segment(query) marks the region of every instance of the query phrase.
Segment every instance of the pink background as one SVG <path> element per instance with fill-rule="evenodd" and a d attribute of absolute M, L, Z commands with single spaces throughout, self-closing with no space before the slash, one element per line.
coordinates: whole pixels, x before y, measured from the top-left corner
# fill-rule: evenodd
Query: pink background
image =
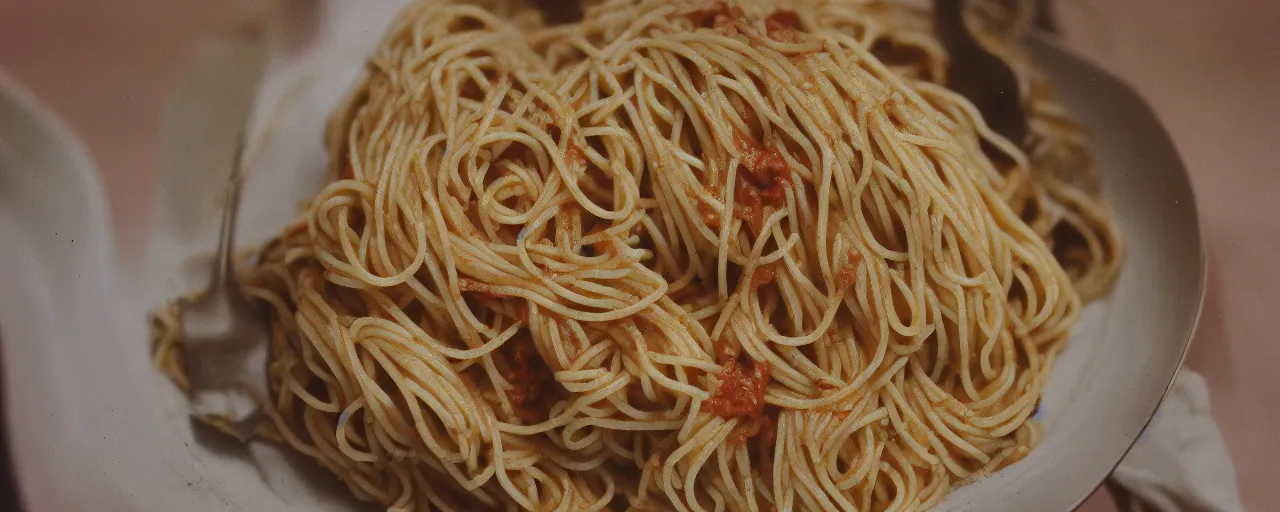
<path fill-rule="evenodd" d="M 1273 367 L 1280 353 L 1275 317 L 1280 300 L 1280 275 L 1265 263 L 1280 252 L 1280 181 L 1274 167 L 1280 159 L 1280 95 L 1273 89 L 1280 79 L 1280 2 L 1261 0 L 1057 0 L 1058 10 L 1070 45 L 1131 82 L 1149 99 L 1171 132 L 1193 176 L 1206 231 L 1210 262 L 1208 298 L 1189 364 L 1208 378 L 1213 394 L 1213 408 L 1234 457 L 1246 509 L 1263 510 L 1280 501 L 1279 441 L 1270 425 L 1280 420 L 1280 372 Z M 149 182 L 154 170 L 160 117 L 167 94 L 194 39 L 271 11 L 281 0 L 0 0 L 0 66 L 16 75 L 62 115 L 89 147 L 108 188 L 117 236 L 126 240 L 138 236 L 131 223 L 146 213 Z M 1083 511 L 1114 511 L 1104 495 L 1092 498 Z"/>

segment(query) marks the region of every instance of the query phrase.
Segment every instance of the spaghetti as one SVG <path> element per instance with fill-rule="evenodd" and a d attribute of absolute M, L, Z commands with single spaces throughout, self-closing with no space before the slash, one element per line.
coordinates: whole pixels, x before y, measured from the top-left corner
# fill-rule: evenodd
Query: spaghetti
<path fill-rule="evenodd" d="M 1032 417 L 1049 371 L 1085 299 L 1105 293 L 1118 271 L 1121 247 L 1100 200 L 1081 134 L 1020 55 L 1010 54 L 1026 83 L 1032 132 L 1028 153 L 987 129 L 972 104 L 945 88 L 945 56 L 922 13 L 875 2 L 812 0 L 694 3 L 659 0 L 612 0 L 590 4 L 579 23 L 546 27 L 532 6 L 496 0 L 483 5 L 439 0 L 417 2 L 401 14 L 368 64 L 368 74 L 331 118 L 327 138 L 332 180 L 241 278 L 246 290 L 268 309 L 273 333 L 270 412 L 280 439 L 336 472 L 358 496 L 397 510 L 921 510 L 939 502 L 950 489 L 1025 457 L 1041 435 Z M 176 368 L 175 340 L 162 334 L 158 360 Z M 171 311 L 159 316 L 161 331 L 174 331 Z"/>

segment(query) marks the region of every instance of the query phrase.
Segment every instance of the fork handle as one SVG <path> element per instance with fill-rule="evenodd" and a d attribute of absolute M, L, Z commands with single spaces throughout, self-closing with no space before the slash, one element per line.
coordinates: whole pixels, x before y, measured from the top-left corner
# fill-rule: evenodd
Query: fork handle
<path fill-rule="evenodd" d="M 963 15 L 965 6 L 965 0 L 934 0 L 933 4 L 936 28 L 940 37 L 948 48 L 963 48 L 975 40 L 966 27 Z"/>
<path fill-rule="evenodd" d="M 231 171 L 224 189 L 224 208 L 220 226 L 217 250 L 215 255 L 217 259 L 210 285 L 211 290 L 222 290 L 231 285 L 235 278 L 235 264 L 234 259 L 236 223 L 241 190 L 242 178 L 240 171 L 244 147 L 243 135 L 238 144 L 233 158 Z"/>
<path fill-rule="evenodd" d="M 1058 34 L 1059 30 L 1059 24 L 1052 4 L 1052 0 L 1037 0 L 1036 4 L 1035 23 L 1038 28 L 1052 34 Z"/>

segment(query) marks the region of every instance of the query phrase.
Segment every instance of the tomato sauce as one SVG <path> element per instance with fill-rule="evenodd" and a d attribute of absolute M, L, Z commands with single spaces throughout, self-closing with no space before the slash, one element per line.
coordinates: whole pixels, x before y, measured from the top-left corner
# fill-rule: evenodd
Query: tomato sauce
<path fill-rule="evenodd" d="M 742 16 L 741 10 L 735 6 L 731 6 L 725 1 L 716 1 L 707 7 L 695 10 L 686 15 L 695 26 L 702 28 L 712 28 L 725 33 L 736 33 L 735 25 L 738 18 Z"/>
<path fill-rule="evenodd" d="M 729 444 L 743 444 L 750 438 L 757 437 L 761 444 L 768 446 L 772 445 L 776 439 L 776 427 L 774 419 L 771 416 L 762 414 L 761 416 L 742 421 L 731 432 L 728 438 Z"/>
<path fill-rule="evenodd" d="M 503 376 L 513 387 L 507 391 L 507 395 L 518 417 L 528 422 L 533 423 L 544 421 L 548 418 L 551 406 L 555 404 L 556 396 L 554 389 L 554 374 L 538 352 L 531 337 L 522 332 L 506 342 L 501 349 L 506 357 L 510 369 Z"/>
<path fill-rule="evenodd" d="M 511 296 L 499 293 L 494 291 L 493 286 L 469 279 L 459 278 L 459 288 L 462 293 L 473 293 L 490 298 L 506 298 Z"/>
<path fill-rule="evenodd" d="M 711 397 L 703 403 L 703 409 L 711 413 L 725 418 L 744 417 L 759 417 L 763 412 L 765 402 L 764 397 L 769 381 L 769 370 L 767 364 L 751 361 L 747 370 L 736 358 L 730 358 L 722 364 L 722 368 L 718 375 L 719 385 Z"/>
<path fill-rule="evenodd" d="M 739 349 L 736 343 L 730 342 L 729 340 L 722 338 L 714 343 L 714 352 L 717 361 L 726 361 L 732 359 L 736 359 L 739 353 Z"/>
<path fill-rule="evenodd" d="M 753 234 L 758 234 L 763 227 L 764 217 L 763 204 L 759 189 L 744 178 L 743 173 L 738 173 L 735 180 L 735 191 L 734 195 L 735 201 L 734 214 L 747 224 Z"/>
<path fill-rule="evenodd" d="M 780 42 L 791 43 L 795 43 L 799 41 L 799 31 L 800 19 L 797 13 L 787 10 L 776 10 L 770 15 L 765 20 L 766 33 L 768 37 Z"/>
<path fill-rule="evenodd" d="M 750 287 L 753 291 L 761 287 L 772 283 L 776 278 L 776 271 L 767 266 L 759 266 L 754 270 Z"/>
<path fill-rule="evenodd" d="M 782 207 L 786 205 L 786 192 L 791 186 L 789 167 L 779 150 L 771 144 L 763 147 L 740 132 L 735 134 L 735 144 L 742 153 L 740 171 L 736 174 L 735 191 L 735 215 L 747 223 L 753 232 L 758 233 L 762 227 L 765 218 L 763 206 Z"/>
<path fill-rule="evenodd" d="M 861 259 L 861 254 L 855 251 L 850 251 L 846 258 L 846 264 L 842 266 L 838 272 L 837 279 L 837 283 L 840 289 L 845 289 L 852 285 L 856 282 L 858 264 Z"/>
<path fill-rule="evenodd" d="M 700 201 L 697 203 L 697 210 L 700 218 L 705 225 L 715 228 L 720 227 L 720 212 L 714 209 L 709 205 Z"/>
<path fill-rule="evenodd" d="M 786 181 L 783 175 L 775 175 L 767 187 L 760 191 L 760 197 L 764 204 L 780 208 L 786 204 L 786 188 L 790 185 Z"/>
<path fill-rule="evenodd" d="M 735 135 L 734 142 L 737 148 L 743 153 L 742 164 L 749 172 L 757 186 L 766 187 L 775 183 L 775 178 L 779 176 L 787 178 L 788 166 L 780 151 L 771 143 L 762 147 L 761 145 L 739 131 Z"/>
<path fill-rule="evenodd" d="M 724 418 L 740 418 L 738 424 L 729 435 L 728 442 L 732 444 L 741 444 L 754 437 L 758 437 L 760 442 L 769 445 L 774 442 L 775 432 L 774 419 L 765 413 L 765 394 L 770 378 L 767 364 L 750 359 L 744 365 L 736 355 L 737 347 L 725 342 L 719 342 L 716 348 L 718 357 L 725 361 L 718 375 L 719 385 L 709 399 L 702 404 L 703 410 Z"/>

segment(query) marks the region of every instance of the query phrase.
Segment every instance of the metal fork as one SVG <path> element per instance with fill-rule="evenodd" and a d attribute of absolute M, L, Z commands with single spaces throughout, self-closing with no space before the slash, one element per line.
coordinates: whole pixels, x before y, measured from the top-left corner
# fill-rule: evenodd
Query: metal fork
<path fill-rule="evenodd" d="M 193 300 L 179 300 L 178 308 L 193 417 L 242 441 L 251 440 L 268 418 L 262 408 L 268 396 L 267 366 L 268 362 L 269 338 L 258 309 L 253 306 L 237 282 L 234 261 L 236 221 L 242 181 L 241 168 L 245 141 L 242 133 L 225 190 L 225 203 L 209 288 Z"/>
<path fill-rule="evenodd" d="M 969 99 L 982 114 L 989 127 L 1018 146 L 1025 146 L 1028 129 L 1028 123 L 1018 86 L 1018 79 L 1009 64 L 983 47 L 964 22 L 965 0 L 934 0 L 934 17 L 940 39 L 949 53 L 950 61 L 947 72 L 947 87 Z"/>

